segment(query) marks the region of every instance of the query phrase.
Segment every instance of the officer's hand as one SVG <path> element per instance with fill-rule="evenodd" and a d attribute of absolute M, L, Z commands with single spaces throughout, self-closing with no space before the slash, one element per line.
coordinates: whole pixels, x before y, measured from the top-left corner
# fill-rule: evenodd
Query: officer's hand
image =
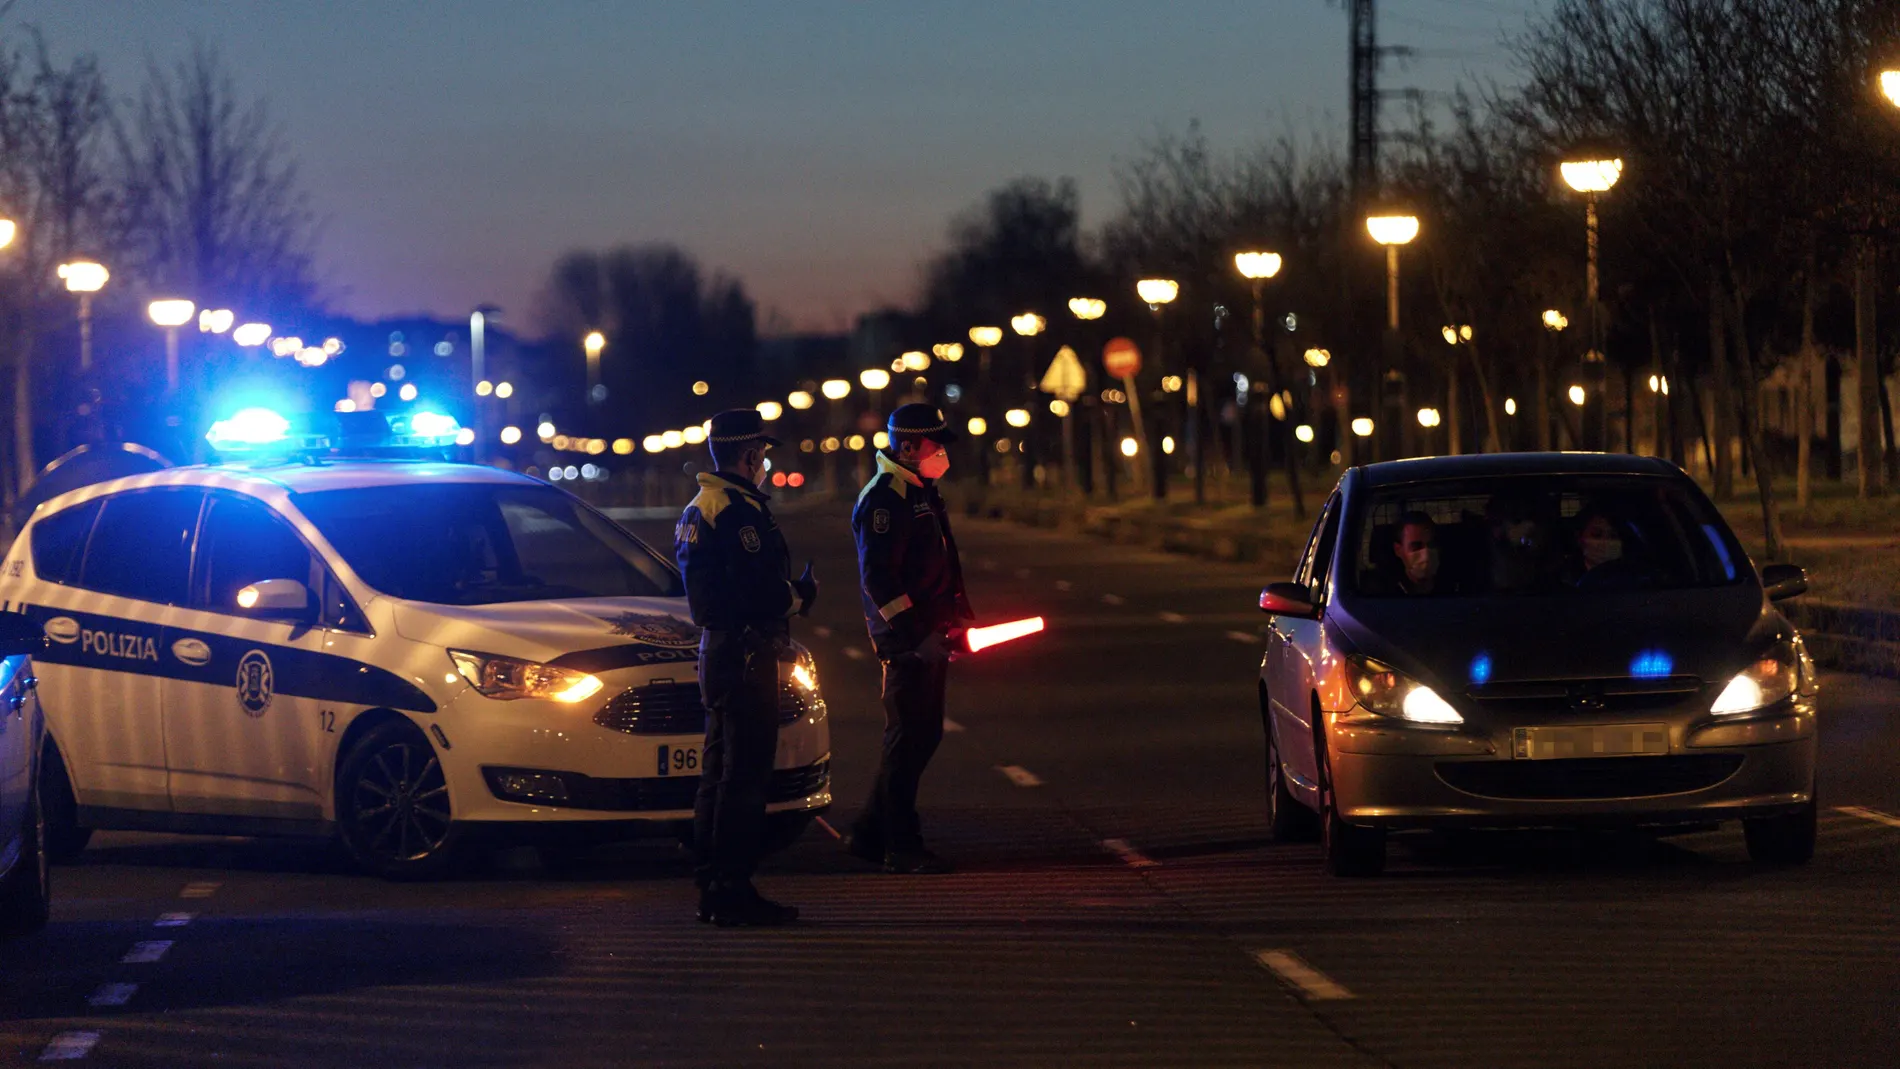
<path fill-rule="evenodd" d="M 947 662 L 952 654 L 947 635 L 938 631 L 933 631 L 922 640 L 913 652 L 913 656 L 926 665 L 935 665 Z"/>
<path fill-rule="evenodd" d="M 801 601 L 799 612 L 800 616 L 808 616 L 819 590 L 819 583 L 814 574 L 812 562 L 808 561 L 803 572 L 792 584 Z"/>

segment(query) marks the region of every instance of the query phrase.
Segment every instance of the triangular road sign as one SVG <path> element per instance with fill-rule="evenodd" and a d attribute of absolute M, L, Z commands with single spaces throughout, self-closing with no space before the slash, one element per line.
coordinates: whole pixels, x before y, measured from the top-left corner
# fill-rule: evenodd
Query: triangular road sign
<path fill-rule="evenodd" d="M 1057 353 L 1040 381 L 1039 389 L 1043 392 L 1052 394 L 1072 404 L 1087 388 L 1086 373 L 1075 351 L 1064 345 Z"/>

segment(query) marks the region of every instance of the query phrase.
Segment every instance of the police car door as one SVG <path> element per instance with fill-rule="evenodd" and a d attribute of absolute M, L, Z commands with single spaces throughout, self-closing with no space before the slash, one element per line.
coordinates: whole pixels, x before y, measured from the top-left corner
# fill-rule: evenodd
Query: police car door
<path fill-rule="evenodd" d="M 186 597 L 191 551 L 204 492 L 196 487 L 160 487 L 120 492 L 37 521 L 32 538 L 37 581 L 23 609 L 43 627 L 49 641 L 36 661 L 45 709 L 81 806 L 156 811 L 169 809 L 162 707 L 162 679 L 168 668 L 162 645 L 165 620 Z"/>
<path fill-rule="evenodd" d="M 321 780 L 328 761 L 322 741 L 334 727 L 337 711 L 313 695 L 321 692 L 309 684 L 334 661 L 322 652 L 328 633 L 318 625 L 327 572 L 292 527 L 260 499 L 216 489 L 209 494 L 198 539 L 188 604 L 173 616 L 162 653 L 172 670 L 165 692 L 166 740 L 173 807 L 177 812 L 312 821 L 323 818 Z M 266 579 L 292 579 L 311 590 L 308 613 L 275 615 L 247 611 L 238 598 L 246 587 Z"/>

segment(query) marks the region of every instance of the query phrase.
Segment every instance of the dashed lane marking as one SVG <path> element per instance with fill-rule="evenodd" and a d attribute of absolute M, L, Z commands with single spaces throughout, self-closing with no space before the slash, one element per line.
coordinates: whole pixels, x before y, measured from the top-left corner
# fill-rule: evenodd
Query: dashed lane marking
<path fill-rule="evenodd" d="M 154 927 L 165 928 L 174 928 L 188 926 L 197 914 L 186 912 L 162 913 L 154 923 Z"/>
<path fill-rule="evenodd" d="M 1185 615 L 1170 611 L 1162 611 L 1158 615 L 1161 620 L 1165 622 L 1178 624 L 1187 622 L 1187 618 Z"/>
<path fill-rule="evenodd" d="M 179 897 L 183 899 L 200 899 L 209 898 L 221 888 L 221 882 L 213 881 L 189 882 L 182 890 Z"/>
<path fill-rule="evenodd" d="M 1258 952 L 1255 956 L 1259 964 L 1273 972 L 1285 982 L 1299 989 L 1307 999 L 1317 1001 L 1343 1000 L 1355 998 L 1352 992 L 1307 963 L 1292 951 L 1275 949 Z"/>
<path fill-rule="evenodd" d="M 1000 765 L 996 768 L 1003 773 L 1012 783 L 1019 787 L 1030 788 L 1041 786 L 1044 782 L 1033 773 L 1025 768 L 1015 765 Z"/>
<path fill-rule="evenodd" d="M 1112 606 L 1118 606 L 1126 604 L 1126 599 L 1118 595 L 1112 594 L 1104 594 L 1101 599 L 1104 604 Z"/>
<path fill-rule="evenodd" d="M 154 963 L 163 959 L 174 943 L 169 940 L 136 942 L 129 951 L 120 959 L 122 964 Z"/>
<path fill-rule="evenodd" d="M 121 1007 L 127 1004 L 140 985 L 133 983 L 113 982 L 103 984 L 90 995 L 87 1000 L 89 1006 L 95 1008 Z"/>
<path fill-rule="evenodd" d="M 1070 592 L 1073 588 L 1073 582 L 1066 580 L 1057 580 L 1054 585 L 1058 591 L 1065 592 Z"/>
<path fill-rule="evenodd" d="M 42 1052 L 39 1061 L 47 1062 L 85 1059 L 100 1040 L 102 1033 L 97 1031 L 71 1031 L 56 1034 Z"/>
<path fill-rule="evenodd" d="M 947 717 L 943 721 L 944 732 L 949 733 L 961 733 L 967 730 L 965 726 Z"/>
<path fill-rule="evenodd" d="M 832 826 L 824 817 L 820 816 L 815 818 L 815 823 L 835 840 L 843 841 L 843 835 Z"/>
<path fill-rule="evenodd" d="M 1834 807 L 1839 812 L 1900 829 L 1900 818 L 1882 811 L 1865 807 L 1855 806 Z"/>
<path fill-rule="evenodd" d="M 820 638 L 830 638 L 833 632 L 830 627 L 823 625 L 816 625 L 812 628 L 814 635 Z"/>
<path fill-rule="evenodd" d="M 844 654 L 847 658 L 855 661 L 865 659 L 867 655 L 863 649 L 855 646 L 849 646 L 844 649 Z"/>
<path fill-rule="evenodd" d="M 1225 632 L 1226 637 L 1235 641 L 1247 644 L 1254 644 L 1259 641 L 1258 636 L 1252 633 L 1235 629 L 1237 630 L 1229 630 Z"/>
<path fill-rule="evenodd" d="M 1144 854 L 1125 840 L 1118 838 L 1101 840 L 1103 848 L 1114 854 L 1132 868 L 1138 869 L 1156 867 L 1159 863 Z"/>

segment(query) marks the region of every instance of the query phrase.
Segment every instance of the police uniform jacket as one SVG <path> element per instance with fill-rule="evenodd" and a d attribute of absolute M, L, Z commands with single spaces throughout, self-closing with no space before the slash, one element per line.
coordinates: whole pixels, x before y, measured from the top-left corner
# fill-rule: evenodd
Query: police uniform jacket
<path fill-rule="evenodd" d="M 859 557 L 863 609 L 875 650 L 885 659 L 914 650 L 926 636 L 975 618 L 969 604 L 947 509 L 936 486 L 882 452 L 876 454 L 877 470 L 860 494 L 851 519 Z"/>
<path fill-rule="evenodd" d="M 700 491 L 686 507 L 676 529 L 676 559 L 684 578 L 692 623 L 714 632 L 753 628 L 777 634 L 788 630 L 786 621 L 800 601 L 790 579 L 790 552 L 769 510 L 768 497 L 746 481 L 716 472 L 697 474 Z"/>

